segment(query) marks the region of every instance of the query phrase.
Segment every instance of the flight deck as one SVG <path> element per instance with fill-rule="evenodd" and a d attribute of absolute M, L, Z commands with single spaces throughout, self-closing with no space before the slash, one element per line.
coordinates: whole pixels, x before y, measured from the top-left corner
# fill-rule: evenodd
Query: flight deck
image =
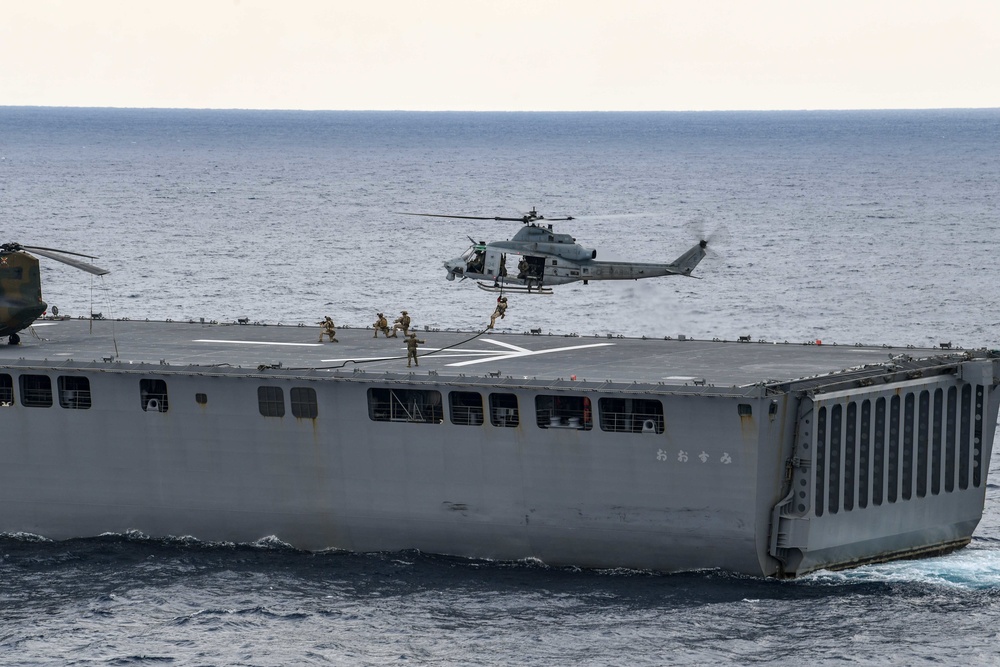
<path fill-rule="evenodd" d="M 0 362 L 44 363 L 51 365 L 70 360 L 78 364 L 148 364 L 175 367 L 197 366 L 238 373 L 264 369 L 292 373 L 388 373 L 535 380 L 543 382 L 620 383 L 687 386 L 700 390 L 709 387 L 735 388 L 777 383 L 832 374 L 858 372 L 922 358 L 960 358 L 962 351 L 883 346 L 856 346 L 757 341 L 741 342 L 715 340 L 636 338 L 451 330 L 417 331 L 419 366 L 407 367 L 407 345 L 402 334 L 397 338 L 373 337 L 373 329 L 338 328 L 336 342 L 317 342 L 320 326 L 306 326 L 122 320 L 52 319 L 37 322 L 19 346 L 0 346 Z"/>

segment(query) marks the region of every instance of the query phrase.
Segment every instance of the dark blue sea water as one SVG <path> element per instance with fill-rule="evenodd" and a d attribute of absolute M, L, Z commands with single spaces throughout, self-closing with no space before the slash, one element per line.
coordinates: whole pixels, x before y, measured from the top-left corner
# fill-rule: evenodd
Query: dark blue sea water
<path fill-rule="evenodd" d="M 511 217 L 534 207 L 550 216 L 574 215 L 577 220 L 557 226 L 606 258 L 671 260 L 700 238 L 709 237 L 712 253 L 695 272 L 702 278 L 565 286 L 554 296 L 513 296 L 504 325 L 513 331 L 734 338 L 742 334 L 774 341 L 1000 347 L 1000 110 L 710 113 L 368 113 L 0 108 L 0 229 L 3 240 L 94 254 L 112 273 L 101 280 L 43 260 L 44 296 L 68 315 L 102 311 L 110 317 L 312 322 L 328 313 L 341 325 L 368 326 L 376 311 L 409 310 L 418 328 L 480 328 L 496 296 L 445 278 L 441 262 L 462 253 L 470 238 L 509 239 L 517 225 L 401 216 L 397 210 Z M 994 465 L 983 520 L 970 547 L 946 557 L 817 574 L 795 582 L 766 581 L 721 573 L 593 572 L 546 568 L 543 564 L 470 562 L 411 553 L 362 555 L 296 552 L 265 536 L 255 545 L 204 544 L 188 537 L 161 541 L 132 533 L 53 543 L 30 536 L 0 537 L 0 664 L 660 665 L 665 664 L 995 664 L 1000 611 L 1000 494 Z"/>

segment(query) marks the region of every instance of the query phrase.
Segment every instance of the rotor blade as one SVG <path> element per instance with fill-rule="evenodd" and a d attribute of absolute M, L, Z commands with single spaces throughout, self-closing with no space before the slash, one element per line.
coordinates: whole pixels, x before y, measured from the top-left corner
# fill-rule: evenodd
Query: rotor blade
<path fill-rule="evenodd" d="M 481 216 L 454 215 L 444 214 L 412 213 L 410 212 L 392 212 L 396 214 L 427 217 L 434 217 L 456 219 L 485 220 L 519 222 L 524 223 L 533 221 L 529 216 L 515 217 L 509 217 L 495 216 L 491 217 Z M 564 221 L 576 219 L 571 216 L 560 218 L 546 218 L 543 216 L 538 216 L 535 220 Z"/>
<path fill-rule="evenodd" d="M 521 218 L 488 217 L 476 216 L 454 215 L 401 212 L 393 212 L 397 214 L 416 216 L 461 219 L 484 220 L 509 221 L 514 221 L 521 222 Z"/>
<path fill-rule="evenodd" d="M 20 247 L 27 249 L 34 250 L 39 250 L 59 253 L 67 255 L 71 255 L 93 259 L 97 259 L 97 257 L 80 253 L 58 249 L 48 248 L 49 247 L 29 246 L 25 245 Z"/>
<path fill-rule="evenodd" d="M 61 262 L 92 274 L 97 275 L 104 275 L 110 273 L 110 271 L 63 255 L 58 254 L 60 251 L 35 247 L 30 247 L 31 251 L 36 254 Z M 79 253 L 70 253 L 74 255 Z M 26 245 L 25 248 L 30 248 Z"/>
<path fill-rule="evenodd" d="M 730 234 L 727 226 L 723 223 L 706 223 L 704 218 L 699 217 L 691 220 L 686 225 L 694 237 L 698 240 L 707 241 L 709 245 L 708 252 L 718 258 L 720 248 L 725 248 L 731 243 Z"/>

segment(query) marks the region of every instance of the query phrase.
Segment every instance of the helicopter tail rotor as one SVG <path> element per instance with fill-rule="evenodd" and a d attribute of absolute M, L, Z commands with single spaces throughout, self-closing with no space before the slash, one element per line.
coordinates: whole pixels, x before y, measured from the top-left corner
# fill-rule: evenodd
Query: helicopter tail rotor
<path fill-rule="evenodd" d="M 720 223 L 709 226 L 702 218 L 698 218 L 691 221 L 688 225 L 688 229 L 691 230 L 691 236 L 699 242 L 705 242 L 705 250 L 708 256 L 715 258 L 721 257 L 719 249 L 728 245 L 729 233 L 725 225 Z"/>

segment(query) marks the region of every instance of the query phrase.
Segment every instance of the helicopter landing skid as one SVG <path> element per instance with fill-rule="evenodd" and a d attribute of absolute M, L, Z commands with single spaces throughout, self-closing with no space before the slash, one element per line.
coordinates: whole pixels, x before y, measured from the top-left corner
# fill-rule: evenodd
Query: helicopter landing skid
<path fill-rule="evenodd" d="M 498 293 L 503 292 L 533 294 L 540 294 L 549 295 L 553 294 L 553 289 L 546 287 L 534 287 L 530 288 L 525 286 L 513 285 L 508 284 L 502 285 L 481 282 L 477 282 L 478 287 L 485 291 Z"/>

